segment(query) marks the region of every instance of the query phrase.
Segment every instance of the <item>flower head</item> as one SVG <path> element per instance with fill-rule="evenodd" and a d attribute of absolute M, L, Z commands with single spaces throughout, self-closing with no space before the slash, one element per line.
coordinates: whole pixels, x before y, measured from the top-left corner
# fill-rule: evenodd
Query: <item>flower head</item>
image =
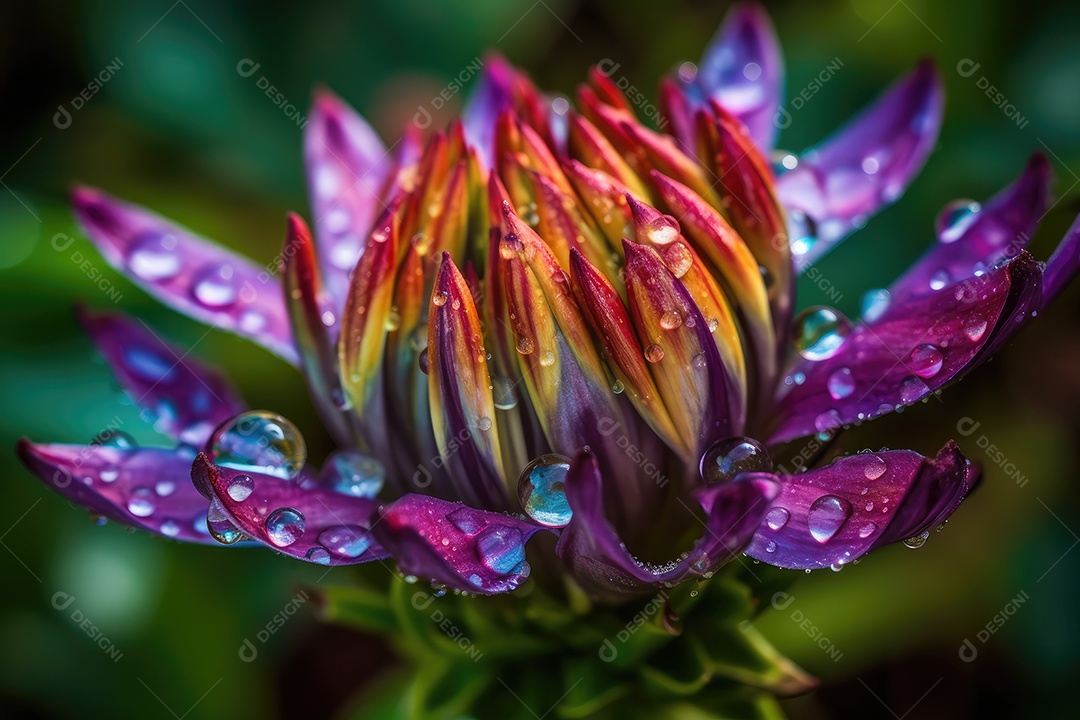
<path fill-rule="evenodd" d="M 977 366 L 1058 293 L 1078 269 L 1078 224 L 1045 265 L 1023 249 L 1046 207 L 1050 175 L 1046 160 L 1035 155 L 1016 181 L 982 206 L 948 206 L 938 221 L 938 241 L 887 289 L 876 290 L 857 324 L 827 306 L 794 311 L 796 275 L 903 191 L 936 144 L 944 99 L 934 67 L 922 63 L 831 139 L 772 168 L 767 160 L 784 117 L 779 49 L 763 11 L 744 5 L 734 10 L 697 67 L 687 64 L 660 85 L 665 133 L 642 124 L 609 67 L 597 66 L 577 94 L 577 111 L 553 103 L 501 59 L 492 57 L 462 119 L 424 139 L 413 126 L 388 148 L 360 116 L 329 92 L 317 92 L 305 140 L 315 235 L 298 215 L 289 216 L 279 276 L 150 212 L 86 187 L 74 191 L 74 213 L 106 258 L 149 292 L 191 317 L 245 336 L 300 368 L 337 450 L 318 470 L 309 464 L 300 430 L 273 412 L 248 409 L 223 376 L 172 347 L 143 325 L 116 315 L 83 313 L 84 325 L 128 392 L 179 445 L 173 449 L 139 448 L 123 442 L 88 446 L 19 444 L 22 458 L 41 479 L 94 513 L 177 539 L 205 543 L 255 541 L 300 560 L 335 565 L 390 559 L 403 571 L 464 592 L 490 594 L 513 590 L 530 575 L 525 546 L 536 532 L 556 534 L 555 553 L 572 579 L 594 597 L 615 601 L 711 574 L 740 553 L 786 568 L 839 567 L 884 544 L 918 537 L 947 519 L 978 480 L 978 472 L 951 441 L 934 457 L 903 450 L 851 455 L 824 466 L 785 472 L 770 459 L 785 443 L 811 435 L 826 440 L 839 430 L 923 399 Z M 549 568 L 551 545 L 536 549 Z"/>

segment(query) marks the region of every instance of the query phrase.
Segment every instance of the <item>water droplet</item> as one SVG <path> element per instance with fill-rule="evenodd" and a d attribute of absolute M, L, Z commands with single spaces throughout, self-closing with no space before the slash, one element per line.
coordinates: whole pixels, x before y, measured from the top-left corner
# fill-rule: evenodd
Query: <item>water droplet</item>
<path fill-rule="evenodd" d="M 248 498 L 254 490 L 255 484 L 253 479 L 248 475 L 241 474 L 235 476 L 229 483 L 227 490 L 229 497 L 236 502 L 242 502 Z"/>
<path fill-rule="evenodd" d="M 827 378 L 827 388 L 830 395 L 834 400 L 840 400 L 850 396 L 855 391 L 855 381 L 852 372 L 849 368 L 844 367 L 836 370 Z"/>
<path fill-rule="evenodd" d="M 151 516 L 154 512 L 156 508 L 154 500 L 155 498 L 153 491 L 148 488 L 135 488 L 128 500 L 127 509 L 132 515 L 143 518 Z"/>
<path fill-rule="evenodd" d="M 987 321 L 983 318 L 976 316 L 972 316 L 965 322 L 964 329 L 964 333 L 971 341 L 976 342 L 984 335 L 987 328 Z"/>
<path fill-rule="evenodd" d="M 936 226 L 938 238 L 941 243 L 951 243 L 961 238 L 973 224 L 978 217 L 981 207 L 977 202 L 970 200 L 956 200 L 945 206 L 938 215 L 936 221 Z"/>
<path fill-rule="evenodd" d="M 522 335 L 517 338 L 516 345 L 517 352 L 522 355 L 528 355 L 535 351 L 535 344 L 531 337 Z"/>
<path fill-rule="evenodd" d="M 825 495 L 820 497 L 811 505 L 807 515 L 807 520 L 810 532 L 816 541 L 823 544 L 827 542 L 834 536 L 851 514 L 851 506 L 847 501 L 834 495 Z"/>
<path fill-rule="evenodd" d="M 625 391 L 625 386 L 621 381 L 616 379 L 612 385 L 612 392 L 616 394 L 620 394 Z"/>
<path fill-rule="evenodd" d="M 230 263 L 215 263 L 200 270 L 195 277 L 192 291 L 196 300 L 205 306 L 213 309 L 229 307 L 236 302 L 238 295 L 238 290 L 233 280 L 234 270 Z"/>
<path fill-rule="evenodd" d="M 917 375 L 923 378 L 930 378 L 935 376 L 941 369 L 943 365 L 943 355 L 941 351 L 933 345 L 927 344 L 922 344 L 913 349 L 910 356 L 911 370 Z"/>
<path fill-rule="evenodd" d="M 951 278 L 949 272 L 943 268 L 934 272 L 931 276 L 929 283 L 930 288 L 935 291 L 940 290 L 950 283 Z"/>
<path fill-rule="evenodd" d="M 494 377 L 492 380 L 492 387 L 493 401 L 496 408 L 502 410 L 511 410 L 517 406 L 518 401 L 514 384 L 509 378 L 503 377 Z"/>
<path fill-rule="evenodd" d="M 925 543 L 929 535 L 929 531 L 925 531 L 922 533 L 903 540 L 903 544 L 910 549 L 917 549 L 922 547 Z"/>
<path fill-rule="evenodd" d="M 320 478 L 322 484 L 341 494 L 354 497 L 375 498 L 383 487 L 386 471 L 382 464 L 374 458 L 356 451 L 340 450 L 331 455 L 323 466 Z"/>
<path fill-rule="evenodd" d="M 322 565 L 330 565 L 330 554 L 326 548 L 319 546 L 312 546 L 305 554 L 305 558 L 311 562 Z"/>
<path fill-rule="evenodd" d="M 488 431 L 492 426 L 492 422 L 490 418 L 486 416 L 479 418 L 477 423 L 477 427 L 482 431 Z"/>
<path fill-rule="evenodd" d="M 710 333 L 715 332 L 718 327 L 719 323 L 718 318 L 712 317 L 707 321 L 707 325 Z"/>
<path fill-rule="evenodd" d="M 650 344 L 645 348 L 644 355 L 647 360 L 652 363 L 658 363 L 664 358 L 665 354 L 663 348 L 656 344 Z"/>
<path fill-rule="evenodd" d="M 837 353 L 851 332 L 851 322 L 837 310 L 822 306 L 816 306 L 803 311 L 795 318 L 795 347 L 804 358 L 814 361 L 824 360 L 833 356 Z"/>
<path fill-rule="evenodd" d="M 172 235 L 149 231 L 133 241 L 127 260 L 130 270 L 141 279 L 149 281 L 163 281 L 174 277 L 181 271 L 181 259 L 176 251 L 177 239 Z"/>
<path fill-rule="evenodd" d="M 715 442 L 702 456 L 699 466 L 701 476 L 706 485 L 716 485 L 734 480 L 739 474 L 749 472 L 771 472 L 774 466 L 766 448 L 757 441 L 747 437 L 732 437 Z"/>
<path fill-rule="evenodd" d="M 864 539 L 868 537 L 876 531 L 877 527 L 875 523 L 871 522 L 868 522 L 861 526 L 858 532 L 858 536 Z"/>
<path fill-rule="evenodd" d="M 447 520 L 463 533 L 470 535 L 474 534 L 480 530 L 480 525 L 476 518 L 476 511 L 466 507 L 463 507 L 447 515 Z"/>
<path fill-rule="evenodd" d="M 868 323 L 874 322 L 880 318 L 889 307 L 891 299 L 891 295 L 889 291 L 885 289 L 876 289 L 868 292 L 863 296 L 861 307 L 861 315 L 863 320 Z"/>
<path fill-rule="evenodd" d="M 867 455 L 864 467 L 864 475 L 869 480 L 875 480 L 882 476 L 887 471 L 887 463 L 883 458 L 877 455 Z"/>
<path fill-rule="evenodd" d="M 444 306 L 449 298 L 448 294 L 443 291 L 439 291 L 433 294 L 432 301 L 436 306 Z"/>
<path fill-rule="evenodd" d="M 555 353 L 549 350 L 542 353 L 539 360 L 540 365 L 544 367 L 548 367 L 552 366 L 555 362 Z"/>
<path fill-rule="evenodd" d="M 664 256 L 664 261 L 670 271 L 678 278 L 685 276 L 693 264 L 693 256 L 687 247 L 682 243 L 675 243 L 666 252 Z"/>
<path fill-rule="evenodd" d="M 927 394 L 929 390 L 923 380 L 914 376 L 910 376 L 901 383 L 900 392 L 900 396 L 903 403 L 908 404 L 913 403 Z"/>
<path fill-rule="evenodd" d="M 572 513 L 565 492 L 565 480 L 569 470 L 569 458 L 556 454 L 546 454 L 535 459 L 528 464 L 520 475 L 517 488 L 519 502 L 524 512 L 537 523 L 549 527 L 563 527 L 569 523 Z"/>
<path fill-rule="evenodd" d="M 771 553 L 775 552 L 777 548 L 777 544 L 773 541 L 768 541 L 765 548 L 766 552 Z"/>
<path fill-rule="evenodd" d="M 396 307 L 392 307 L 386 318 L 385 325 L 387 332 L 393 332 L 399 329 L 401 325 L 401 315 Z"/>
<path fill-rule="evenodd" d="M 789 243 L 792 254 L 798 259 L 810 252 L 817 243 L 819 238 L 819 232 L 816 222 L 807 213 L 797 210 L 790 210 L 788 222 Z"/>
<path fill-rule="evenodd" d="M 520 531 L 514 527 L 500 525 L 487 527 L 476 539 L 476 547 L 481 563 L 491 571 L 501 574 L 509 574 L 525 562 L 525 548 Z"/>
<path fill-rule="evenodd" d="M 267 518 L 265 522 L 265 527 L 269 540 L 278 547 L 286 547 L 292 544 L 302 536 L 306 528 L 306 521 L 302 513 L 296 509 L 285 507 L 273 511 Z"/>
<path fill-rule="evenodd" d="M 686 61 L 681 64 L 678 70 L 679 78 L 686 83 L 692 83 L 696 79 L 698 72 L 697 66 L 692 62 Z"/>
<path fill-rule="evenodd" d="M 776 505 L 769 510 L 765 517 L 765 522 L 768 527 L 773 530 L 781 530 L 786 524 L 790 517 L 790 512 L 786 509 Z"/>
<path fill-rule="evenodd" d="M 707 366 L 707 358 L 706 353 L 702 352 L 694 355 L 695 356 L 691 359 L 691 363 L 694 368 L 701 369 L 705 369 Z"/>
<path fill-rule="evenodd" d="M 219 500 L 215 499 L 211 501 L 205 518 L 207 530 L 215 540 L 223 544 L 234 544 L 243 538 L 244 534 L 232 523 Z M 200 526 L 196 525 L 196 530 L 200 530 Z"/>
<path fill-rule="evenodd" d="M 665 312 L 664 312 L 659 321 L 660 327 L 665 330 L 672 330 L 676 329 L 682 325 L 682 318 L 678 311 L 670 310 Z"/>
<path fill-rule="evenodd" d="M 421 371 L 425 375 L 429 373 L 429 352 L 427 347 L 425 347 L 418 357 L 418 364 Z"/>
<path fill-rule="evenodd" d="M 267 474 L 289 480 L 297 476 L 307 460 L 307 451 L 305 441 L 295 425 L 280 415 L 265 410 L 255 410 L 238 415 L 215 432 L 210 442 L 214 462 L 224 467 Z"/>
<path fill-rule="evenodd" d="M 178 523 L 171 519 L 167 519 L 160 525 L 159 529 L 162 534 L 168 537 L 176 537 L 179 533 L 181 528 Z"/>
<path fill-rule="evenodd" d="M 333 554 L 349 558 L 357 558 L 367 550 L 371 543 L 366 529 L 353 525 L 338 525 L 323 530 L 318 537 L 318 542 Z"/>
<path fill-rule="evenodd" d="M 840 428 L 843 423 L 839 412 L 835 409 L 830 409 L 819 414 L 815 419 L 815 427 L 819 433 L 829 436 L 835 431 Z"/>
<path fill-rule="evenodd" d="M 105 483 L 109 483 L 113 482 L 118 479 L 119 475 L 118 471 L 114 469 L 106 469 L 108 470 L 103 470 L 99 473 L 99 477 L 101 481 Z"/>

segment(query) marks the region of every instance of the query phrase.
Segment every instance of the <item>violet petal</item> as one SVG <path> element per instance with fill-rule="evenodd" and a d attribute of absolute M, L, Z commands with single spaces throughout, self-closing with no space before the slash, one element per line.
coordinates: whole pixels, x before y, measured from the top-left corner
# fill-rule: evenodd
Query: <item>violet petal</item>
<path fill-rule="evenodd" d="M 168 344 L 144 323 L 114 313 L 93 313 L 82 311 L 80 319 L 94 343 L 133 402 L 155 420 L 155 429 L 185 444 L 201 447 L 220 423 L 248 409 L 223 373 L 194 361 L 189 352 Z"/>
<path fill-rule="evenodd" d="M 463 504 L 417 494 L 408 494 L 385 507 L 379 520 L 373 525 L 372 532 L 393 557 L 402 571 L 412 576 L 446 585 L 456 590 L 487 595 L 511 591 L 527 578 L 530 568 L 525 559 L 525 543 L 541 527 L 500 513 L 475 509 Z"/>
<path fill-rule="evenodd" d="M 769 443 L 777 443 L 820 432 L 831 432 L 846 424 L 875 417 L 918 400 L 969 371 L 1003 343 L 1037 307 L 1041 299 L 1041 273 L 1035 260 L 1025 251 L 1006 264 L 990 272 L 931 294 L 892 304 L 872 323 L 859 323 L 832 357 L 816 361 L 801 359 L 790 374 L 806 376 L 802 383 L 788 385 L 774 412 L 775 424 Z"/>
<path fill-rule="evenodd" d="M 226 515 L 241 532 L 277 551 L 295 558 L 323 565 L 344 565 L 361 563 L 386 557 L 385 552 L 368 530 L 377 519 L 378 500 L 333 491 L 309 482 L 288 481 L 276 477 L 214 465 L 205 454 L 199 453 L 191 467 L 191 477 L 196 486 L 210 489 Z"/>
<path fill-rule="evenodd" d="M 803 271 L 876 212 L 897 200 L 921 168 L 936 144 L 942 118 L 944 101 L 942 83 L 933 65 L 924 61 L 825 142 L 801 154 L 797 167 L 779 177 L 777 183 L 778 193 L 789 214 L 789 227 L 797 266 Z M 817 231 L 807 233 L 800 216 L 808 217 Z"/>
<path fill-rule="evenodd" d="M 305 130 L 304 150 L 317 243 L 324 283 L 332 299 L 334 313 L 340 314 L 348 289 L 348 277 L 369 237 L 373 221 L 383 209 L 380 195 L 392 161 L 380 138 L 365 120 L 342 100 L 328 91 L 322 90 L 315 95 L 314 107 Z"/>
<path fill-rule="evenodd" d="M 299 361 L 292 340 L 281 285 L 275 276 L 277 267 L 262 267 L 183 228 L 141 207 L 120 201 L 96 189 L 81 187 L 72 192 L 73 209 L 81 226 L 109 263 L 161 301 L 179 311 L 215 328 L 225 329 L 252 340 L 295 365 Z"/>
<path fill-rule="evenodd" d="M 813 569 L 844 566 L 879 546 L 919 535 L 945 521 L 971 489 L 977 476 L 954 443 L 950 442 L 932 459 L 907 450 L 860 454 L 842 458 L 830 465 L 801 474 L 778 476 L 783 487 L 766 514 L 746 551 L 751 557 L 782 568 Z"/>
<path fill-rule="evenodd" d="M 61 444 L 34 444 L 24 438 L 19 441 L 17 451 L 21 460 L 42 482 L 68 499 L 93 513 L 127 525 L 183 541 L 217 545 L 206 528 L 207 500 L 197 492 L 189 477 L 194 451 L 184 447 L 173 449 Z"/>

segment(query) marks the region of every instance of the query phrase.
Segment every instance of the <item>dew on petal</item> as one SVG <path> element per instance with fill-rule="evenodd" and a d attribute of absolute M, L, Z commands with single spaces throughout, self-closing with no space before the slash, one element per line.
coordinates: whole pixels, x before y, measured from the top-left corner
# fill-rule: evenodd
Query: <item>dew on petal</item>
<path fill-rule="evenodd" d="M 325 565 L 329 565 L 331 560 L 329 551 L 325 548 L 321 546 L 312 546 L 305 554 L 305 558 L 309 561 L 318 564 Z"/>
<path fill-rule="evenodd" d="M 708 448 L 700 460 L 699 469 L 703 482 L 710 486 L 732 481 L 741 473 L 750 472 L 770 472 L 775 468 L 767 450 L 762 444 L 748 437 L 732 437 L 718 441 Z"/>
<path fill-rule="evenodd" d="M 214 463 L 224 467 L 267 474 L 286 479 L 297 477 L 307 460 L 306 444 L 298 428 L 286 418 L 268 411 L 256 410 L 240 414 L 217 430 L 210 442 Z"/>
<path fill-rule="evenodd" d="M 682 325 L 682 319 L 678 311 L 670 310 L 665 312 L 664 312 L 659 321 L 660 327 L 665 330 L 672 330 L 676 329 Z"/>
<path fill-rule="evenodd" d="M 127 508 L 130 513 L 137 517 L 148 517 L 152 515 L 156 509 L 153 491 L 148 488 L 136 488 L 128 499 Z"/>
<path fill-rule="evenodd" d="M 946 205 L 939 214 L 936 220 L 937 235 L 940 242 L 946 244 L 954 242 L 962 237 L 975 222 L 981 209 L 980 203 L 970 200 L 957 200 Z"/>
<path fill-rule="evenodd" d="M 816 541 L 823 544 L 829 541 L 839 530 L 851 514 L 851 505 L 845 500 L 834 495 L 825 495 L 820 497 L 810 506 L 807 516 L 808 526 L 811 534 Z"/>
<path fill-rule="evenodd" d="M 850 396 L 855 391 L 855 381 L 851 369 L 846 368 L 840 368 L 831 373 L 827 380 L 827 388 L 830 395 L 834 400 L 840 400 Z"/>
<path fill-rule="evenodd" d="M 665 357 L 665 351 L 658 344 L 650 344 L 645 348 L 644 355 L 647 360 L 652 363 L 658 363 Z"/>
<path fill-rule="evenodd" d="M 779 530 L 783 528 L 790 519 L 790 512 L 783 507 L 775 506 L 768 511 L 765 517 L 765 522 L 768 527 L 773 530 Z"/>
<path fill-rule="evenodd" d="M 229 483 L 227 487 L 227 492 L 230 498 L 237 502 L 241 502 L 245 500 L 250 496 L 254 489 L 255 485 L 253 478 L 248 475 L 241 474 L 235 476 Z"/>
<path fill-rule="evenodd" d="M 370 547 L 371 543 L 367 530 L 355 525 L 338 525 L 323 530 L 318 537 L 318 543 L 334 554 L 348 558 L 355 558 L 360 556 Z"/>
<path fill-rule="evenodd" d="M 820 361 L 834 356 L 840 349 L 852 331 L 851 323 L 845 316 L 835 309 L 822 306 L 808 308 L 801 312 L 795 319 L 794 339 L 796 348 L 803 357 L 812 361 Z"/>
<path fill-rule="evenodd" d="M 487 527 L 476 539 L 476 547 L 481 563 L 491 571 L 501 574 L 509 574 L 525 561 L 525 548 L 521 533 L 516 527 L 496 525 Z"/>
<path fill-rule="evenodd" d="M 332 455 L 322 469 L 321 478 L 324 485 L 341 494 L 354 497 L 375 498 L 383 487 L 386 471 L 384 467 L 377 459 L 357 451 L 339 450 Z"/>
<path fill-rule="evenodd" d="M 863 296 L 861 304 L 861 315 L 863 320 L 868 323 L 872 323 L 879 319 L 889 307 L 891 300 L 891 293 L 885 289 L 876 289 L 868 292 Z"/>
<path fill-rule="evenodd" d="M 924 531 L 924 532 L 903 540 L 903 544 L 910 549 L 917 549 L 922 547 L 926 542 L 929 535 L 929 531 Z"/>
<path fill-rule="evenodd" d="M 948 285 L 951 279 L 949 272 L 943 268 L 934 272 L 931 276 L 929 283 L 930 288 L 936 291 L 942 289 Z"/>
<path fill-rule="evenodd" d="M 233 279 L 234 269 L 230 263 L 215 263 L 200 270 L 194 280 L 192 292 L 196 300 L 204 306 L 213 309 L 225 308 L 234 304 L 238 297 L 238 289 Z"/>
<path fill-rule="evenodd" d="M 493 401 L 496 408 L 502 410 L 511 410 L 517 406 L 518 402 L 514 383 L 508 378 L 504 377 L 494 377 L 492 380 L 492 389 Z"/>
<path fill-rule="evenodd" d="M 965 334 L 971 341 L 976 342 L 982 338 L 987 328 L 987 323 L 986 319 L 975 316 L 971 316 L 965 323 L 963 330 Z"/>
<path fill-rule="evenodd" d="M 883 458 L 877 455 L 867 455 L 864 467 L 864 475 L 869 480 L 875 480 L 882 476 L 887 471 L 887 463 Z"/>
<path fill-rule="evenodd" d="M 944 357 L 941 351 L 933 345 L 927 344 L 921 344 L 912 350 L 910 357 L 910 368 L 918 377 L 927 378 L 935 377 L 942 368 Z"/>
<path fill-rule="evenodd" d="M 127 259 L 128 266 L 135 275 L 146 281 L 163 281 L 175 277 L 180 271 L 182 266 L 181 259 L 177 251 L 177 240 L 175 236 L 152 231 L 146 233 L 133 241 Z"/>
<path fill-rule="evenodd" d="M 306 528 L 306 520 L 301 512 L 292 508 L 285 507 L 273 511 L 267 518 L 265 522 L 265 527 L 269 540 L 278 547 L 286 547 L 297 541 L 303 534 Z"/>
<path fill-rule="evenodd" d="M 573 513 L 566 498 L 565 481 L 569 471 L 569 459 L 564 456 L 556 454 L 546 454 L 535 459 L 527 465 L 520 475 L 517 488 L 519 502 L 524 512 L 537 523 L 549 527 L 563 527 L 569 523 Z"/>
<path fill-rule="evenodd" d="M 877 528 L 876 524 L 872 522 L 867 522 L 861 526 L 858 532 L 858 536 L 863 539 L 867 538 L 875 532 Z"/>

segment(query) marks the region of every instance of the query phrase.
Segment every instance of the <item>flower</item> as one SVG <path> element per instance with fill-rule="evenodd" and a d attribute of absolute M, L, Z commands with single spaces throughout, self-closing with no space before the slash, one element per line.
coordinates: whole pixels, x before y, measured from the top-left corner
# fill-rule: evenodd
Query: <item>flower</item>
<path fill-rule="evenodd" d="M 304 140 L 316 234 L 292 214 L 282 254 L 265 269 L 150 212 L 86 187 L 74 190 L 74 213 L 108 261 L 162 301 L 195 318 L 246 337 L 302 369 L 314 402 L 339 448 L 318 471 L 309 464 L 300 430 L 275 413 L 248 408 L 225 378 L 122 315 L 82 312 L 83 324 L 131 397 L 178 446 L 140 449 L 119 438 L 86 446 L 19 443 L 20 457 L 42 480 L 95 514 L 181 540 L 202 543 L 256 541 L 297 559 L 334 566 L 392 559 L 401 571 L 465 593 L 492 594 L 515 590 L 530 574 L 525 545 L 538 531 L 558 536 L 554 551 L 573 580 L 595 598 L 615 602 L 709 575 L 740 553 L 785 568 L 839 567 L 886 543 L 919 538 L 949 517 L 977 482 L 978 471 L 951 441 L 933 457 L 906 450 L 856 454 L 819 467 L 785 472 L 769 458 L 800 437 L 830 438 L 840 429 L 926 398 L 981 363 L 1063 289 L 1080 264 L 1078 223 L 1044 265 L 1023 249 L 1046 207 L 1051 170 L 1036 154 L 1015 182 L 983 205 L 949 204 L 938 219 L 936 243 L 887 289 L 875 291 L 857 325 L 832 308 L 814 307 L 793 315 L 796 274 L 901 194 L 935 146 L 943 105 L 941 84 L 931 64 L 920 65 L 832 138 L 771 170 L 767 159 L 783 117 L 781 57 L 769 22 L 757 6 L 739 6 L 695 67 L 686 63 L 660 86 L 666 133 L 642 125 L 611 66 L 598 65 L 578 93 L 578 112 L 548 100 L 521 74 L 493 56 L 461 120 L 424 140 L 412 126 L 388 149 L 362 118 L 329 92 L 318 92 Z M 535 551 L 552 567 L 550 544 Z"/>

